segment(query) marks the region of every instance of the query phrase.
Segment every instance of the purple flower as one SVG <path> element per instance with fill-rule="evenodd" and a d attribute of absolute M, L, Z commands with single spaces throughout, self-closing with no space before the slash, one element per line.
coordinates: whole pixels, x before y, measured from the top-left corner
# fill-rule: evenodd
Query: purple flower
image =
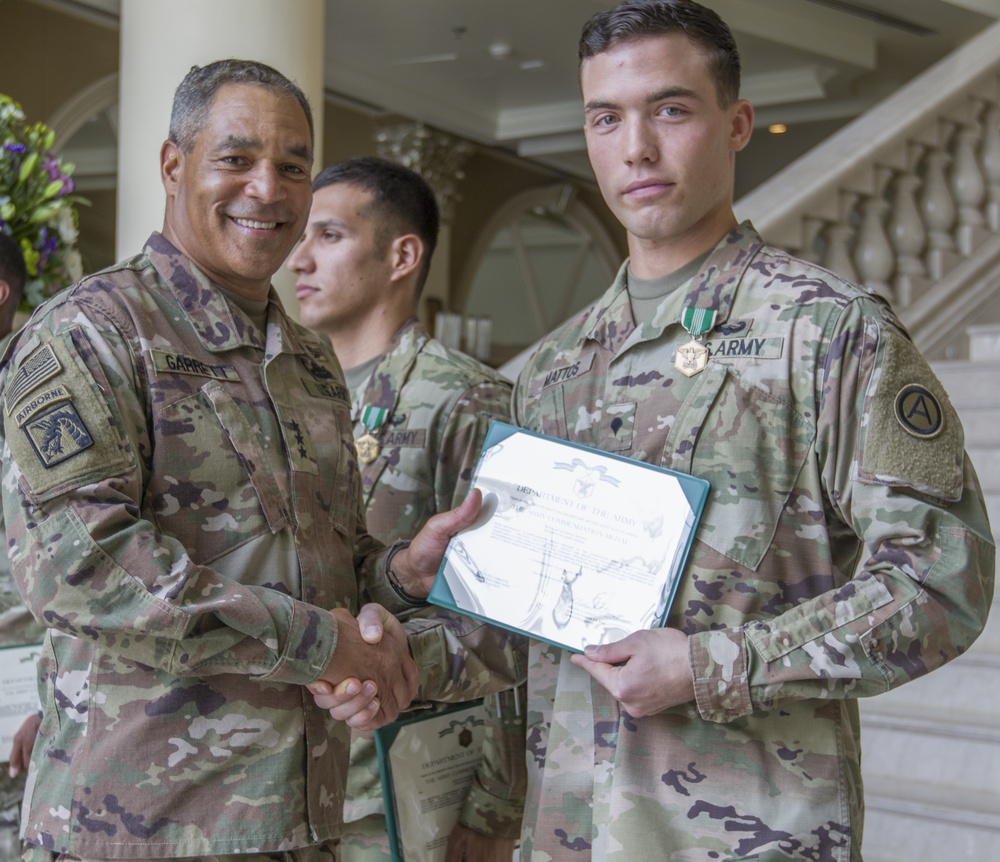
<path fill-rule="evenodd" d="M 17 153 L 21 153 L 26 152 L 27 148 L 24 144 L 6 144 L 6 149 L 10 152 Z"/>

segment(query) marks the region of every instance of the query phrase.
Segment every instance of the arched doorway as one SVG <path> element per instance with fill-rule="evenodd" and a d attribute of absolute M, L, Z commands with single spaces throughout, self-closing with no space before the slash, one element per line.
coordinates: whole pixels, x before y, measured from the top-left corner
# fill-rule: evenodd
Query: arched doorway
<path fill-rule="evenodd" d="M 504 363 L 599 296 L 610 284 L 620 262 L 620 253 L 601 222 L 587 206 L 577 198 L 573 185 L 563 183 L 524 192 L 514 197 L 497 212 L 481 232 L 454 295 L 455 305 L 467 317 L 480 316 L 492 320 L 492 363 Z"/>

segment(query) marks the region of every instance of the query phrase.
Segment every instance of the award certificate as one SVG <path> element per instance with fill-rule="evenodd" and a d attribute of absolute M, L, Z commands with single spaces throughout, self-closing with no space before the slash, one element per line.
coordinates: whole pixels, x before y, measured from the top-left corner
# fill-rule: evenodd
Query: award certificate
<path fill-rule="evenodd" d="M 392 857 L 395 862 L 443 862 L 449 837 L 457 822 L 475 771 L 481 759 L 485 724 L 485 709 L 481 700 L 436 712 L 428 712 L 387 726 L 374 733 L 378 753 Z"/>
<path fill-rule="evenodd" d="M 493 422 L 488 433 L 472 484 L 483 492 L 483 507 L 477 522 L 451 540 L 428 600 L 578 652 L 586 645 L 614 642 L 637 630 L 661 625 L 667 614 L 709 489 L 706 480 Z"/>
<path fill-rule="evenodd" d="M 39 710 L 37 679 L 37 666 L 41 651 L 41 644 L 0 648 L 0 762 L 8 762 L 15 733 L 27 717 Z"/>

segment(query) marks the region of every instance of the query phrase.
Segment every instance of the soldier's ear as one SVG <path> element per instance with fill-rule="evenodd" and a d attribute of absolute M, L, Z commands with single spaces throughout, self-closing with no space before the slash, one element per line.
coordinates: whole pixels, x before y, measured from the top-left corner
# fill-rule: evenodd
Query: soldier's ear
<path fill-rule="evenodd" d="M 390 251 L 391 280 L 397 281 L 407 277 L 419 269 L 425 249 L 424 242 L 415 234 L 405 234 L 394 239 Z"/>
<path fill-rule="evenodd" d="M 183 162 L 183 153 L 177 143 L 167 139 L 161 146 L 160 157 L 161 180 L 165 191 L 169 197 L 174 191 L 179 182 L 179 172 Z"/>
<path fill-rule="evenodd" d="M 7 301 L 10 296 L 10 287 L 8 282 L 4 279 L 0 278 L 0 307 L 2 307 Z"/>

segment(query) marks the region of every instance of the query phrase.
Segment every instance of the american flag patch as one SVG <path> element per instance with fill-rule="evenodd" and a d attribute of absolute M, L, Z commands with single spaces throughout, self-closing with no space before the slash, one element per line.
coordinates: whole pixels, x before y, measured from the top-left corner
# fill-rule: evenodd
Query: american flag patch
<path fill-rule="evenodd" d="M 23 398 L 35 389 L 61 372 L 62 367 L 50 345 L 45 345 L 28 358 L 15 374 L 4 396 L 5 411 L 9 414 L 14 406 Z"/>

